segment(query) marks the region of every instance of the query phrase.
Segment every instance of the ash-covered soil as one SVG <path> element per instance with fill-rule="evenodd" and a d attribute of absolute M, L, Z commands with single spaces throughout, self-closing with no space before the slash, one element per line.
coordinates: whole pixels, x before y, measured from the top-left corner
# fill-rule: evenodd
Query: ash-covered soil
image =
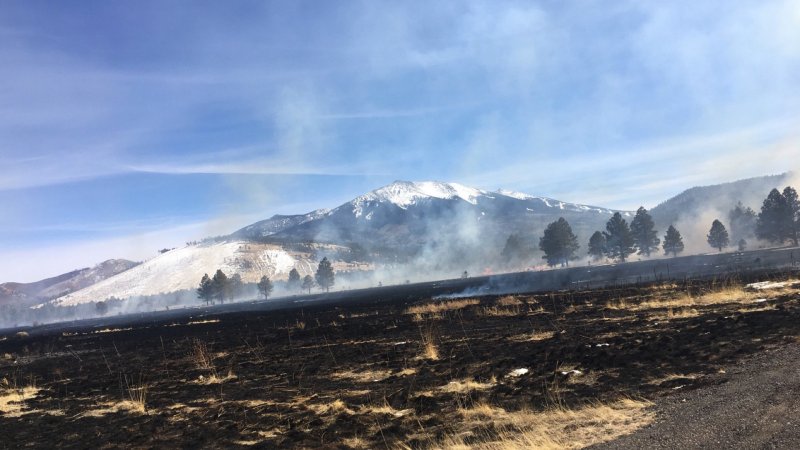
<path fill-rule="evenodd" d="M 795 342 L 800 328 L 800 293 L 792 284 L 755 291 L 742 289 L 742 283 L 756 280 L 732 282 L 702 281 L 586 291 L 463 299 L 411 298 L 401 301 L 332 305 L 258 313 L 231 313 L 116 328 L 0 337 L 0 446 L 6 448 L 58 446 L 88 448 L 143 447 L 381 448 L 446 446 L 456 436 L 461 443 L 477 444 L 524 426 L 469 413 L 488 406 L 494 411 L 544 411 L 611 403 L 624 399 L 644 399 L 662 402 L 725 382 L 728 368 L 756 354 Z"/>

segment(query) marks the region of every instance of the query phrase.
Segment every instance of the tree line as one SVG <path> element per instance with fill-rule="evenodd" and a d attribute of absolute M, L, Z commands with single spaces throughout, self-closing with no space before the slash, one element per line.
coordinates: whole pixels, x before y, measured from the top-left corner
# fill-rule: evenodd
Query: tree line
<path fill-rule="evenodd" d="M 597 231 L 589 238 L 588 253 L 595 261 L 605 258 L 623 263 L 633 253 L 649 257 L 661 247 L 665 255 L 676 256 L 685 249 L 681 234 L 673 225 L 669 226 L 662 240 L 658 236 L 653 219 L 644 207 L 640 207 L 629 224 L 618 211 L 606 223 L 606 231 Z M 788 186 L 781 192 L 774 188 L 764 201 L 758 215 L 750 207 L 745 207 L 739 202 L 730 212 L 728 217 L 733 236 L 740 251 L 746 250 L 747 244 L 746 238 L 753 237 L 775 244 L 790 242 L 797 246 L 800 233 L 800 202 L 794 188 Z M 577 252 L 580 247 L 577 236 L 573 232 L 568 222 L 563 217 L 548 225 L 539 241 L 539 248 L 544 254 L 543 258 L 551 266 L 568 266 L 569 261 L 577 259 Z M 708 244 L 720 252 L 731 244 L 731 236 L 720 219 L 715 219 L 712 223 L 706 238 Z M 515 257 L 511 248 L 521 248 L 519 237 L 510 235 L 502 254 Z"/>
<path fill-rule="evenodd" d="M 229 277 L 219 268 L 211 278 L 208 274 L 204 274 L 196 291 L 199 301 L 205 301 L 207 305 L 218 302 L 222 304 L 227 300 L 232 300 L 243 295 L 245 291 L 241 277 L 238 273 Z M 294 268 L 288 273 L 287 288 L 290 292 L 306 291 L 310 294 L 311 290 L 316 286 L 328 292 L 335 282 L 335 274 L 331 262 L 325 257 L 320 262 L 314 277 L 307 275 L 301 279 L 299 272 Z M 267 300 L 274 290 L 274 284 L 265 274 L 256 284 L 259 294 Z"/>

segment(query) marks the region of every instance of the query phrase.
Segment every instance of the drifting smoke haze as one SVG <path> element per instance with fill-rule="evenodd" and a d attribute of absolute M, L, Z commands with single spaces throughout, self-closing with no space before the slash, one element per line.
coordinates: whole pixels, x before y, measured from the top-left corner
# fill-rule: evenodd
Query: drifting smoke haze
<path fill-rule="evenodd" d="M 652 213 L 660 240 L 671 223 L 682 233 L 686 254 L 712 253 L 705 236 L 715 218 L 730 228 L 728 213 L 739 200 L 757 212 L 770 188 L 800 187 L 800 175 L 792 174 L 693 190 L 657 205 L 685 188 L 787 171 L 800 154 L 800 4 L 797 0 L 736 2 L 724 7 L 680 1 L 668 4 L 634 1 L 580 3 L 471 0 L 457 3 L 268 2 L 241 7 L 143 1 L 134 5 L 58 5 L 50 15 L 26 2 L 0 5 L 0 57 L 8 63 L 0 75 L 5 94 L 0 103 L 0 254 L 0 281 L 33 281 L 112 258 L 151 262 L 162 248 L 182 248 L 186 241 L 201 241 L 209 255 L 217 250 L 210 244 L 232 241 L 231 231 L 271 216 L 335 207 L 394 179 L 450 180 L 488 190 L 502 188 L 630 212 L 642 204 Z M 389 285 L 510 271 L 547 269 L 537 244 L 546 226 L 563 215 L 579 239 L 577 266 L 589 266 L 588 239 L 594 231 L 603 231 L 610 214 L 547 213 L 509 215 L 455 204 L 417 214 L 391 210 L 380 227 L 354 226 L 333 219 L 300 229 L 295 235 L 260 239 L 290 253 L 302 275 L 312 274 L 320 258 L 330 256 L 337 270 L 336 289 Z M 175 292 L 140 291 L 109 308 L 108 315 L 199 304 L 185 280 L 181 285 L 162 282 Z M 275 296 L 290 295 L 283 284 L 289 268 L 242 268 L 241 255 L 210 255 L 205 272 L 241 273 L 249 283 L 266 274 L 276 282 Z M 524 243 L 526 260 L 512 265 L 500 254 L 512 233 Z M 73 307 L 80 318 L 94 314 L 89 304 Z M 178 264 L 163 277 L 181 278 Z M 96 288 L 98 301 L 113 293 Z M 258 297 L 252 287 L 240 300 Z"/>
<path fill-rule="evenodd" d="M 674 225 L 681 233 L 685 247 L 684 254 L 702 254 L 714 251 L 707 242 L 707 236 L 713 220 L 720 220 L 730 232 L 729 214 L 739 201 L 745 207 L 750 207 L 757 215 L 770 190 L 776 188 L 782 191 L 787 186 L 797 187 L 799 179 L 795 171 L 784 174 L 744 180 L 701 188 L 690 189 L 668 201 L 661 204 L 651 210 L 662 239 L 668 225 Z M 768 247 L 769 243 L 756 241 L 754 236 L 749 236 L 748 248 Z M 732 247 L 736 246 L 736 242 L 731 242 Z"/>

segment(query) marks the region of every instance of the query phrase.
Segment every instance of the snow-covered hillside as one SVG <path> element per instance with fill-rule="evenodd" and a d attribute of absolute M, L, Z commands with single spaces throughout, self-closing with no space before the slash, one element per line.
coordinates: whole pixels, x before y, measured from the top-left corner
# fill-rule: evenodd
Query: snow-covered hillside
<path fill-rule="evenodd" d="M 133 268 L 81 290 L 58 298 L 53 303 L 59 305 L 71 305 L 94 301 L 99 301 L 112 297 L 123 298 L 164 293 L 185 289 L 194 289 L 205 272 L 211 275 L 219 268 L 229 275 L 239 273 L 245 282 L 256 282 L 261 276 L 266 275 L 272 279 L 285 279 L 292 268 L 297 268 L 302 275 L 313 273 L 315 263 L 308 254 L 287 251 L 279 246 L 253 243 L 245 241 L 233 241 L 210 244 L 192 245 L 164 253 Z"/>

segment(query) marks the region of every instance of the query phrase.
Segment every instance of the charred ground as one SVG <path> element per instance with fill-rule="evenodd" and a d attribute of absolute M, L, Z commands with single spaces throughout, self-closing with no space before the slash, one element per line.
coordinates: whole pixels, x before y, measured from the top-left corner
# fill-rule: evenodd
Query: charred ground
<path fill-rule="evenodd" d="M 796 340 L 800 326 L 800 293 L 793 282 L 756 291 L 742 288 L 748 282 L 794 278 L 794 272 L 722 279 L 642 284 L 625 287 L 447 300 L 416 297 L 387 301 L 377 298 L 344 305 L 327 304 L 266 312 L 230 312 L 190 318 L 173 318 L 115 328 L 94 328 L 29 335 L 15 333 L 0 337 L 1 442 L 4 447 L 126 447 L 130 446 L 223 447 L 237 446 L 339 448 L 445 447 L 454 443 L 474 444 L 508 438 L 509 433 L 525 434 L 533 425 L 519 419 L 519 414 L 546 416 L 549 411 L 579 410 L 594 405 L 615 405 L 621 401 L 648 400 L 725 381 L 724 367 L 763 350 Z M 639 411 L 599 434 L 611 438 L 634 426 Z"/>

